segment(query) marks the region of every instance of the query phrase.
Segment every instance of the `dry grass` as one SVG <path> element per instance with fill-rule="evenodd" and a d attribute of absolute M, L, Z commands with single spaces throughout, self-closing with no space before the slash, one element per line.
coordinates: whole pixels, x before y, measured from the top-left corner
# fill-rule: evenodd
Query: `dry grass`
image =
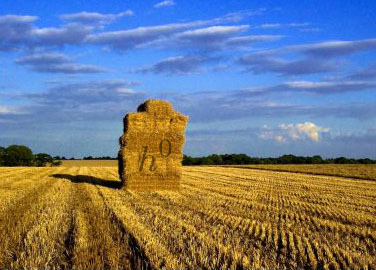
<path fill-rule="evenodd" d="M 116 160 L 61 160 L 62 162 L 61 166 L 64 167 L 117 167 L 118 165 L 118 161 Z"/>
<path fill-rule="evenodd" d="M 376 164 L 337 164 L 304 164 L 306 165 L 286 164 L 276 165 L 224 165 L 224 167 L 244 168 L 257 169 L 276 171 L 287 172 L 304 173 L 318 175 L 338 176 L 342 177 L 362 179 L 369 180 L 376 180 Z"/>
<path fill-rule="evenodd" d="M 125 188 L 135 190 L 178 190 L 180 185 L 182 161 L 183 155 L 182 151 L 185 140 L 184 133 L 188 117 L 174 110 L 172 105 L 167 100 L 153 99 L 148 99 L 138 107 L 138 111 L 129 113 L 124 118 L 124 132 L 119 140 L 120 146 L 119 157 L 119 172 L 120 178 Z"/>
<path fill-rule="evenodd" d="M 81 167 L 59 167 L 55 168 L 0 168 L 0 254 L 0 268 L 29 269 L 161 269 L 318 269 L 376 269 L 376 182 L 333 177 L 258 170 L 216 167 L 184 167 L 181 192 L 161 191 L 145 193 L 119 189 L 117 168 Z"/>

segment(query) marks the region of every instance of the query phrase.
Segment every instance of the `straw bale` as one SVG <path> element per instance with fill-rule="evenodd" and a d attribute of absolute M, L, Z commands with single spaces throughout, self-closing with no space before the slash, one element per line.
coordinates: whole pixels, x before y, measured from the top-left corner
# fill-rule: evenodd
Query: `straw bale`
<path fill-rule="evenodd" d="M 181 175 L 181 164 L 183 156 L 182 152 L 185 140 L 184 131 L 188 121 L 188 117 L 174 110 L 172 106 L 168 101 L 156 99 L 148 99 L 138 107 L 137 112 L 128 113 L 124 118 L 124 134 L 119 138 L 120 148 L 118 157 L 119 165 L 119 174 L 124 188 L 134 190 L 175 190 L 179 188 Z"/>

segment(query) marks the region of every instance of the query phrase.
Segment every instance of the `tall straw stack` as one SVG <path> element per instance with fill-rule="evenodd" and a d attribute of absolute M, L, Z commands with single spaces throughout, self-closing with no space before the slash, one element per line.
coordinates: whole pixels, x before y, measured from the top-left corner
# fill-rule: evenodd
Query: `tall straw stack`
<path fill-rule="evenodd" d="M 181 175 L 181 164 L 183 156 L 182 152 L 185 139 L 184 135 L 185 127 L 188 121 L 188 117 L 174 110 L 172 106 L 168 101 L 156 99 L 148 99 L 138 107 L 137 112 L 128 113 L 124 118 L 124 134 L 119 138 L 120 145 L 120 149 L 118 157 L 119 165 L 119 174 L 124 187 L 133 190 L 175 190 L 179 188 Z"/>

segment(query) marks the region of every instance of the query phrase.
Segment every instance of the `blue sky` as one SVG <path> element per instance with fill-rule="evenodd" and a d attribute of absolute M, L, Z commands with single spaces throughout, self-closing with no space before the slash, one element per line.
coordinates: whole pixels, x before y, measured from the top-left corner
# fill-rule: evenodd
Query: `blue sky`
<path fill-rule="evenodd" d="M 122 118 L 127 112 L 136 110 L 137 106 L 147 98 L 162 98 L 171 101 L 175 108 L 191 117 L 186 132 L 185 154 L 196 156 L 218 153 L 244 153 L 254 156 L 276 156 L 284 154 L 361 157 L 376 157 L 376 35 L 376 4 L 372 1 L 171 1 L 12 1 L 0 2 L 0 145 L 28 144 L 34 151 L 69 157 L 116 155 L 118 148 L 118 139 L 122 131 Z"/>

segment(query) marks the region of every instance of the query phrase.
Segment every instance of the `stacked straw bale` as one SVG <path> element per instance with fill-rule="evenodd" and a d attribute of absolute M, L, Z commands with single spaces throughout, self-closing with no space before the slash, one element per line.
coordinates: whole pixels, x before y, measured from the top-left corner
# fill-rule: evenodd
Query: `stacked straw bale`
<path fill-rule="evenodd" d="M 156 99 L 148 99 L 138 107 L 137 112 L 128 113 L 124 118 L 124 134 L 119 138 L 120 145 L 120 149 L 118 157 L 119 165 L 119 174 L 124 188 L 132 190 L 179 190 L 181 174 L 181 164 L 183 156 L 182 150 L 185 140 L 184 133 L 186 125 L 188 121 L 188 117 L 174 110 L 172 106 L 168 101 Z"/>

